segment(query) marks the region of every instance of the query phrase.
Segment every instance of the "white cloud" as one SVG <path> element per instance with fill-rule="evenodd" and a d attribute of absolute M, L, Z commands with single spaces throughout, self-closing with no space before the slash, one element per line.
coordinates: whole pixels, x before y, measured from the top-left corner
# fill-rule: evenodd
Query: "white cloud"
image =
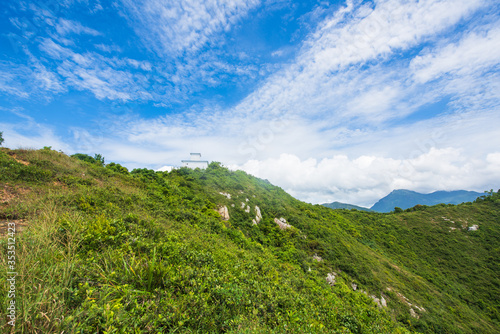
<path fill-rule="evenodd" d="M 387 62 L 393 52 L 405 50 L 423 41 L 429 42 L 440 38 L 437 34 L 448 28 L 485 3 L 477 1 L 431 1 L 417 2 L 379 1 L 374 8 L 365 6 L 357 7 L 350 4 L 323 22 L 318 30 L 305 44 L 295 63 L 272 76 L 258 89 L 233 108 L 222 110 L 216 107 L 199 107 L 180 116 L 168 116 L 152 121 L 134 121 L 127 126 L 133 129 L 128 139 L 132 141 L 174 143 L 179 148 L 185 146 L 184 141 L 202 143 L 208 135 L 224 144 L 226 155 L 217 155 L 232 163 L 241 164 L 247 158 L 264 160 L 284 152 L 292 153 L 304 159 L 347 148 L 355 150 L 358 155 L 365 155 L 367 151 L 375 151 L 382 156 L 404 152 L 404 143 L 410 141 L 404 136 L 414 130 L 404 126 L 391 131 L 387 121 L 404 118 L 424 106 L 440 100 L 445 96 L 452 96 L 450 107 L 460 99 L 460 103 L 484 100 L 484 92 L 493 92 L 497 76 L 485 81 L 483 76 L 474 81 L 491 82 L 479 97 L 476 91 L 469 89 L 470 95 L 462 95 L 466 88 L 458 88 L 461 84 L 474 82 L 468 77 L 461 77 L 453 82 L 438 82 L 431 86 L 424 87 L 411 79 L 410 60 Z M 488 111 L 494 110 L 500 101 L 492 94 Z M 336 53 L 330 57 L 316 56 L 326 50 Z M 360 68 L 360 63 L 368 60 L 375 62 Z M 348 45 L 355 44 L 361 48 L 358 53 Z M 475 129 L 470 136 L 476 136 L 479 130 Z M 383 138 L 390 135 L 394 143 Z"/>
<path fill-rule="evenodd" d="M 355 204 L 370 207 L 376 201 L 395 189 L 408 189 L 425 192 L 433 191 L 438 189 L 445 190 L 470 189 L 481 191 L 500 185 L 498 181 L 500 177 L 500 163 L 497 152 L 489 155 L 485 158 L 470 160 L 459 150 L 454 148 L 432 149 L 413 158 L 403 159 L 384 158 L 364 155 L 351 159 L 344 155 L 338 155 L 320 160 L 312 159 L 301 160 L 297 156 L 290 154 L 283 154 L 278 157 L 261 161 L 251 160 L 241 166 L 232 166 L 232 168 L 240 168 L 255 176 L 267 179 L 272 183 L 278 185 L 291 194 L 303 200 L 314 203 L 321 203 L 337 201 Z"/>
<path fill-rule="evenodd" d="M 30 57 L 30 62 L 29 66 L 16 64 L 11 62 L 0 62 L 0 92 L 4 92 L 8 95 L 24 99 L 32 98 L 35 99 L 50 100 L 53 95 L 65 91 L 65 89 L 55 74 L 49 71 L 45 66 L 32 57 Z"/>
<path fill-rule="evenodd" d="M 114 58 L 108 58 L 95 53 L 89 52 L 82 54 L 77 53 L 68 48 L 61 46 L 49 38 L 41 40 L 39 49 L 60 63 L 55 66 L 57 73 L 47 71 L 44 66 L 43 78 L 46 82 L 49 78 L 55 81 L 57 77 L 66 85 L 74 88 L 78 90 L 88 90 L 94 94 L 98 99 L 103 99 L 127 101 L 132 100 L 152 100 L 152 94 L 147 91 L 149 82 L 147 76 L 140 71 L 151 71 L 151 64 L 147 61 L 138 61 L 133 59 L 125 58 L 120 59 Z"/>
<path fill-rule="evenodd" d="M 493 27 L 492 29 L 478 33 L 474 32 L 467 35 L 457 43 L 447 45 L 440 49 L 430 51 L 413 59 L 411 66 L 414 72 L 415 79 L 420 83 L 424 83 L 438 78 L 448 73 L 464 76 L 472 73 L 490 68 L 492 66 L 499 64 L 500 54 L 500 27 L 497 28 Z"/>
<path fill-rule="evenodd" d="M 130 0 L 121 0 L 128 14 L 126 18 L 131 18 L 131 25 L 142 39 L 144 44 L 162 55 L 186 51 L 190 52 L 199 50 L 202 46 L 212 43 L 218 33 L 228 30 L 233 26 L 253 8 L 259 4 L 260 0 L 219 0 L 199 1 L 195 0 L 173 1 L 145 0 L 136 1 Z"/>
<path fill-rule="evenodd" d="M 0 62 L 0 91 L 10 96 L 14 96 L 24 98 L 30 97 L 24 86 L 19 84 L 19 79 L 26 77 L 27 68 L 23 66 L 18 66 L 11 63 Z"/>
<path fill-rule="evenodd" d="M 261 88 L 249 96 L 238 108 L 241 113 L 248 113 L 260 110 L 262 114 L 286 112 L 310 115 L 328 113 L 342 114 L 346 106 L 337 102 L 344 100 L 345 93 L 352 95 L 369 92 L 361 90 L 365 87 L 371 90 L 370 83 L 382 82 L 375 76 L 367 76 L 354 65 L 372 61 L 380 61 L 386 59 L 395 52 L 407 50 L 420 42 L 453 25 L 483 4 L 481 1 L 450 1 L 377 1 L 374 9 L 366 5 L 358 7 L 349 5 L 324 21 L 319 28 L 304 44 L 303 51 L 292 65 L 271 77 Z M 349 116 L 366 116 L 364 111 L 349 110 Z M 387 80 L 390 75 L 384 75 L 385 68 L 380 68 L 377 74 L 381 74 Z M 361 89 L 352 83 L 361 84 Z M 368 78 L 374 82 L 364 82 Z M 383 111 L 376 116 L 381 118 Z"/>
<path fill-rule="evenodd" d="M 100 50 L 107 53 L 118 52 L 122 52 L 122 48 L 117 45 L 111 44 L 111 45 L 100 43 L 101 44 L 96 44 L 95 47 Z"/>
<path fill-rule="evenodd" d="M 77 34 L 86 34 L 94 36 L 102 35 L 99 32 L 91 28 L 86 27 L 77 21 L 69 20 L 63 18 L 59 18 L 57 23 L 55 27 L 57 32 L 62 36 L 67 35 L 72 33 Z"/>
<path fill-rule="evenodd" d="M 3 146 L 8 147 L 13 149 L 18 148 L 32 148 L 39 149 L 45 146 L 50 146 L 54 149 L 58 150 L 62 150 L 66 152 L 70 152 L 70 146 L 57 135 L 54 133 L 54 129 L 52 127 L 45 125 L 36 123 L 32 117 L 24 114 L 20 111 L 12 110 L 3 110 L 6 112 L 10 112 L 23 119 L 18 122 L 12 123 L 8 123 L 0 122 L 0 129 L 2 130 L 5 141 Z"/>
<path fill-rule="evenodd" d="M 68 58 L 74 55 L 74 52 L 68 48 L 66 48 L 56 43 L 52 39 L 48 38 L 43 38 L 40 43 L 39 45 L 39 49 L 44 52 L 52 58 L 61 60 L 67 58 Z"/>

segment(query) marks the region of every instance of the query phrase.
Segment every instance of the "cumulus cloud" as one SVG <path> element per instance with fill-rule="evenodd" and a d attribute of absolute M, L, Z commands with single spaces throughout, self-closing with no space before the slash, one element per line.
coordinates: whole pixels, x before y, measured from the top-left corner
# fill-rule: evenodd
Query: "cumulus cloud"
<path fill-rule="evenodd" d="M 344 155 L 338 155 L 320 160 L 310 159 L 302 160 L 292 154 L 283 154 L 278 157 L 261 161 L 251 160 L 240 166 L 230 166 L 235 169 L 242 169 L 255 176 L 267 179 L 271 182 L 279 185 L 291 194 L 308 202 L 319 203 L 338 201 L 370 207 L 379 199 L 395 189 L 408 189 L 425 192 L 430 192 L 438 189 L 451 190 L 464 189 L 485 190 L 497 184 L 500 177 L 500 167 L 499 152 L 492 153 L 481 159 L 469 160 L 459 149 L 453 148 L 436 149 L 432 147 L 429 151 L 413 158 L 405 159 L 384 158 L 365 155 L 352 159 Z"/>

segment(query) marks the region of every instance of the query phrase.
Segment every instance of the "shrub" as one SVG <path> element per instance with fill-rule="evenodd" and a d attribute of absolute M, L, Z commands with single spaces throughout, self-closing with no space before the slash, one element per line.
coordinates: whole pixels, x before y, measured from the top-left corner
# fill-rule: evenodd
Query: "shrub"
<path fill-rule="evenodd" d="M 128 174 L 129 172 L 127 168 L 113 162 L 110 163 L 105 166 L 105 167 L 110 170 L 121 174 Z"/>

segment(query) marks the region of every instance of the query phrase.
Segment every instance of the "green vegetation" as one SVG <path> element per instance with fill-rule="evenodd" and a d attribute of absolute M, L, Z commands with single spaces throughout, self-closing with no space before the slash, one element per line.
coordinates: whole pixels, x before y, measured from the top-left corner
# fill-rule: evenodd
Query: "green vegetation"
<path fill-rule="evenodd" d="M 3 144 L 4 140 L 3 136 L 3 132 L 0 132 L 0 146 Z"/>
<path fill-rule="evenodd" d="M 52 150 L 12 150 L 1 148 L 0 153 L 0 221 L 14 222 L 25 229 L 16 231 L 16 297 L 17 317 L 15 333 L 59 332 L 74 333 L 400 333 L 414 332 L 435 333 L 496 333 L 500 331 L 499 316 L 500 194 L 492 192 L 474 203 L 418 208 L 412 211 L 390 214 L 331 209 L 298 201 L 277 187 L 239 171 L 231 172 L 214 162 L 205 170 L 178 169 L 168 173 L 136 168 L 129 173 L 125 167 L 83 155 L 68 156 Z M 6 311 L 9 301 L 6 283 L 0 285 L 0 307 Z M 6 282 L 7 258 L 2 256 L 1 282 Z M 224 221 L 216 210 L 226 206 L 230 219 Z M 284 218 L 291 228 L 280 229 L 275 218 Z M 1 236 L 2 255 L 8 251 L 7 236 Z M 2 317 L 1 328 L 9 330 L 8 318 Z M 376 305 L 374 298 L 387 301 L 387 307 Z M 329 285 L 326 277 L 335 274 L 335 285 Z M 259 210 L 262 216 L 258 224 L 253 223 Z M 476 231 L 468 231 L 474 225 L 480 225 Z"/>
<path fill-rule="evenodd" d="M 88 156 L 90 155 L 79 153 L 77 153 L 71 156 L 71 157 L 93 164 L 99 165 L 100 166 L 104 166 L 105 162 L 105 161 L 104 157 L 100 154 L 95 154 L 94 157 Z"/>

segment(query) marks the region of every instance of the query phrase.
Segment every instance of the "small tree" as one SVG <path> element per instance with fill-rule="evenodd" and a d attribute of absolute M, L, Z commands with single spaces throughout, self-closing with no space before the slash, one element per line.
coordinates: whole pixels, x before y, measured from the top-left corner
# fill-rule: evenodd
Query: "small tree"
<path fill-rule="evenodd" d="M 70 156 L 80 160 L 90 163 L 95 164 L 96 162 L 96 160 L 90 156 L 86 154 L 81 153 L 77 153 Z"/>
<path fill-rule="evenodd" d="M 404 211 L 399 207 L 395 207 L 394 209 L 394 213 L 401 213 Z"/>
<path fill-rule="evenodd" d="M 105 161 L 104 157 L 100 154 L 96 154 L 95 153 L 94 158 L 96 162 L 96 164 L 103 166 L 104 166 L 105 162 Z"/>
<path fill-rule="evenodd" d="M 105 166 L 106 168 L 116 172 L 119 173 L 123 174 L 127 174 L 129 173 L 127 168 L 113 162 L 111 162 Z"/>
<path fill-rule="evenodd" d="M 3 134 L 3 132 L 0 132 L 0 147 L 4 141 Z"/>

